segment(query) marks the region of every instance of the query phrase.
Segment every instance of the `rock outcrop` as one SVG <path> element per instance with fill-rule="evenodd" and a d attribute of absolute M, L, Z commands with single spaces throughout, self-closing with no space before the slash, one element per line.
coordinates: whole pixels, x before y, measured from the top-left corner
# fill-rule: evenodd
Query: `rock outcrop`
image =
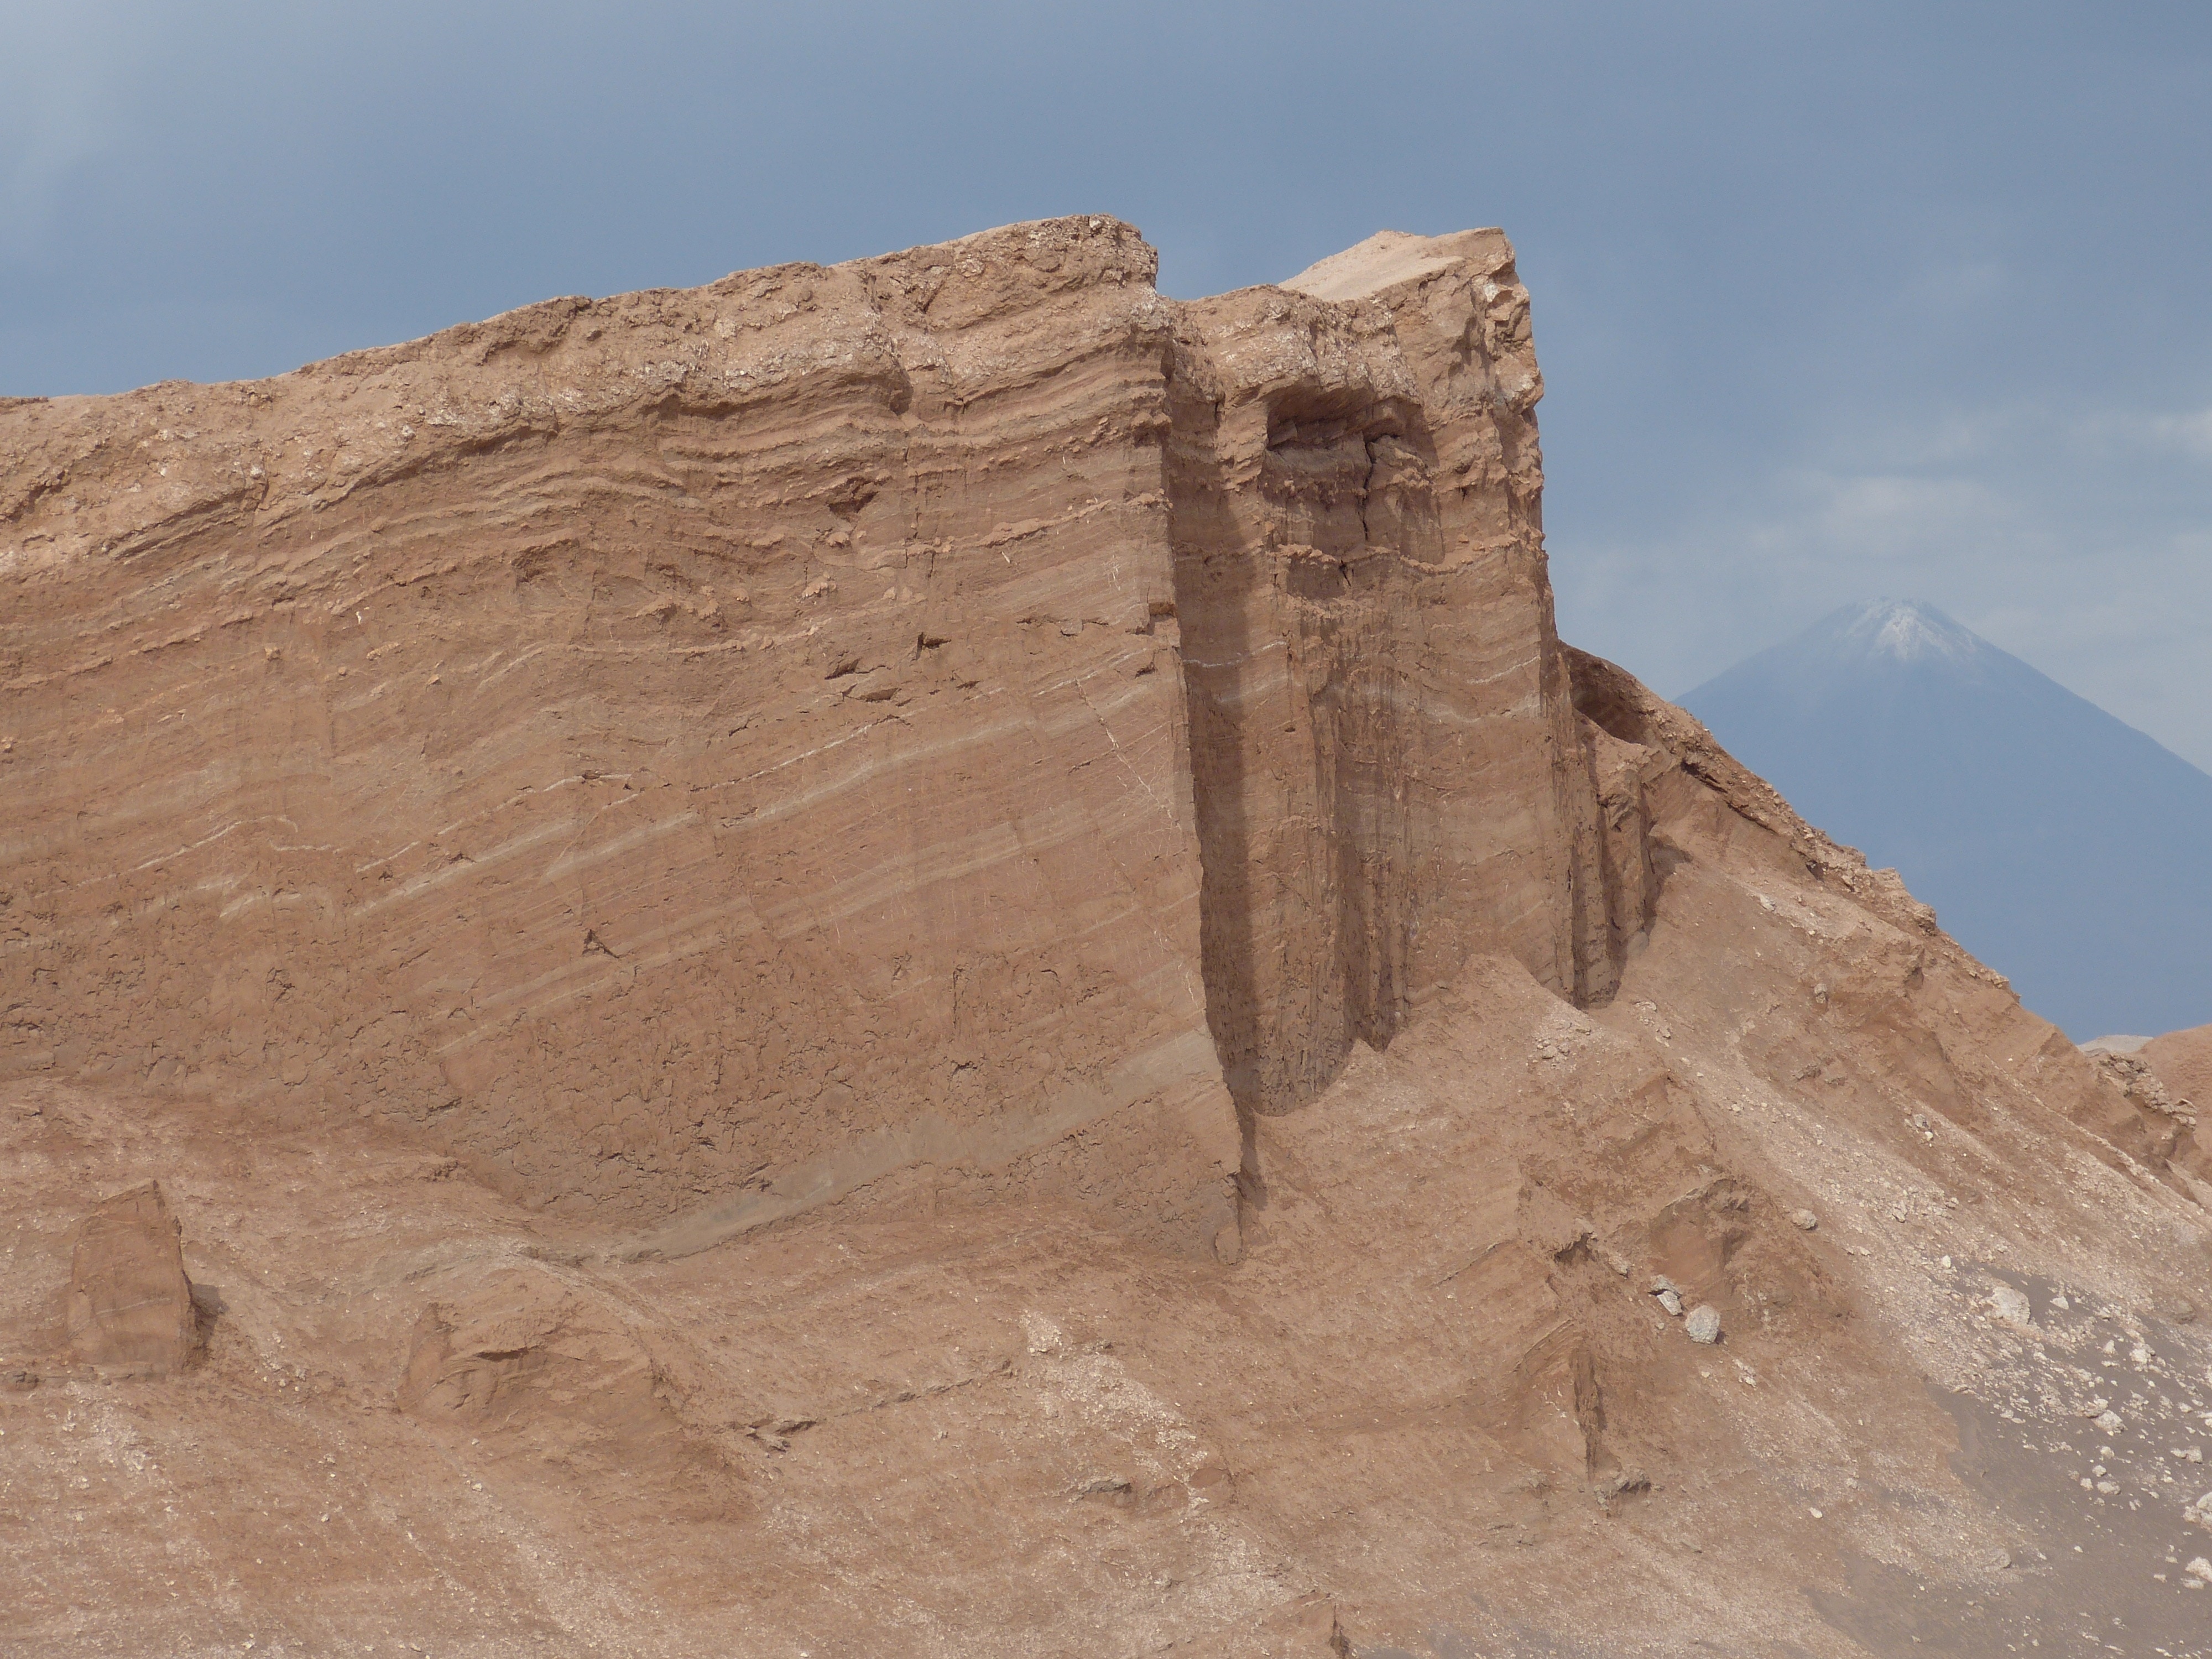
<path fill-rule="evenodd" d="M 2098 1054 L 2095 1062 L 2110 1075 L 2118 1069 L 2124 1075 L 2113 1079 L 2173 1144 L 2170 1163 L 2185 1172 L 2200 1202 L 2212 1208 L 2212 1137 L 2203 1131 L 2204 1106 L 2212 1103 L 2212 1024 L 2172 1032 L 2148 1040 L 2130 1054 Z M 2157 1124 L 2161 1116 L 2172 1126 Z"/>
<path fill-rule="evenodd" d="M 1885 872 L 1813 828 L 1684 712 L 1556 636 L 1545 568 L 1528 302 L 1502 235 L 1380 236 L 1279 287 L 1171 303 L 1129 227 L 1085 217 L 847 264 L 743 273 L 702 289 L 562 301 L 265 382 L 0 407 L 0 1553 L 10 1652 L 323 1651 L 981 1654 L 2007 1653 L 2084 1637 L 2200 1651 L 2201 1468 L 2212 1440 L 2212 1188 L 2178 1091 L 2076 1051 Z M 223 1310 L 181 1374 L 92 1377 L 93 1342 L 183 1334 L 189 1273 Z M 76 1219 L 118 1183 L 160 1173 L 185 1233 L 143 1188 L 96 1250 Z"/>
<path fill-rule="evenodd" d="M 1174 313 L 1150 289 L 1155 256 L 1126 225 L 1073 219 L 851 265 L 749 272 L 699 291 L 562 301 L 251 386 L 180 387 L 1 411 L 9 693 L 6 1063 L 214 1091 L 259 1121 L 301 1126 L 359 1113 L 416 1124 L 507 1189 L 568 1215 L 643 1222 L 712 1206 L 708 1232 L 838 1196 L 903 1171 L 951 1192 L 1072 1192 L 1201 1246 L 1227 1221 L 1237 1132 L 1206 1028 L 1193 821 L 1161 454 Z"/>
<path fill-rule="evenodd" d="M 179 1226 L 156 1182 L 150 1181 L 104 1200 L 80 1225 L 72 1252 L 66 1323 L 70 1357 L 106 1376 L 151 1376 L 170 1374 L 185 1365 L 198 1345 L 198 1317 L 182 1261 Z"/>
<path fill-rule="evenodd" d="M 2212 1104 L 2212 1025 L 2202 1025 L 2148 1039 L 2136 1053 L 2160 1080 L 2170 1098 L 2181 1109 L 2193 1112 Z"/>
<path fill-rule="evenodd" d="M 1502 234 L 1482 230 L 1441 239 L 1382 235 L 1273 289 L 1250 290 L 1183 307 L 1170 382 L 1169 494 L 1206 896 L 1203 907 L 1208 1006 L 1232 1094 L 1254 1110 L 1285 1110 L 1324 1088 L 1357 1040 L 1380 1046 L 1479 951 L 1510 953 L 1546 983 L 1581 996 L 1611 988 L 1601 895 L 1595 884 L 1595 814 L 1544 573 L 1534 406 L 1542 389 L 1531 345 L 1528 301 Z"/>
<path fill-rule="evenodd" d="M 214 1091 L 259 1121 L 298 1127 L 362 1113 L 418 1127 L 507 1191 L 577 1218 L 663 1225 L 654 1247 L 680 1249 L 884 1182 L 958 1198 L 1079 1192 L 1128 1225 L 1203 1249 L 1233 1226 L 1234 1098 L 1259 1111 L 1297 1105 L 1486 950 L 1584 1000 L 1611 988 L 1626 933 L 1600 875 L 1599 811 L 1543 573 L 1528 303 L 1501 234 L 1376 239 L 1291 283 L 1178 307 L 1151 290 L 1154 254 L 1123 224 L 1097 218 L 1021 227 L 848 266 L 748 272 L 700 290 L 550 304 L 254 386 L 180 386 L 0 410 L 10 725 L 0 763 L 12 801 L 0 1066 Z"/>

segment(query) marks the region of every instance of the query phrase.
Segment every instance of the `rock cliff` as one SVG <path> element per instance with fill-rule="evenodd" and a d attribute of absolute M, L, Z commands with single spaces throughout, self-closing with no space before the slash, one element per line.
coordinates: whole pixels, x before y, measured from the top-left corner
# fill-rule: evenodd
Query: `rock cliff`
<path fill-rule="evenodd" d="M 1589 773 L 1543 577 L 1528 304 L 1502 235 L 1379 239 L 1290 284 L 1177 307 L 1152 291 L 1154 255 L 1126 225 L 1057 221 L 851 265 L 749 272 L 697 291 L 556 302 L 264 383 L 21 405 L 0 413 L 7 454 L 9 929 L 0 1065 L 209 1092 L 257 1120 L 301 1126 L 350 1112 L 410 1122 L 526 1203 L 702 1239 L 884 1182 L 963 1194 L 1081 1193 L 1137 1228 L 1233 1249 L 1234 1097 L 1258 1111 L 1297 1105 L 1485 950 L 1586 1000 L 1616 973 Z"/>
<path fill-rule="evenodd" d="M 1279 286 L 1173 303 L 1130 227 L 1077 217 L 860 262 L 741 273 L 701 289 L 556 302 L 263 382 L 0 405 L 0 1216 L 12 1231 L 0 1291 L 0 1631 L 23 1653 L 229 1651 L 1066 1653 L 2003 1652 L 2100 1633 L 2200 1653 L 2212 1252 L 2196 1125 L 2037 1019 L 1897 881 L 1808 825 L 1683 712 L 1556 636 L 1545 566 L 1529 305 L 1502 234 L 1381 235 Z M 125 1240 L 162 1328 L 161 1377 L 99 1376 L 80 1249 L 109 1194 L 158 1176 Z"/>

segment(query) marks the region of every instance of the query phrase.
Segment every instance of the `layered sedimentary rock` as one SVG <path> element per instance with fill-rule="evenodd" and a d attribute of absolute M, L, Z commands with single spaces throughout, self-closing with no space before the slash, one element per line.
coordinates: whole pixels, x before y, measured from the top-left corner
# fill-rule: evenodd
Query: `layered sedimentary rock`
<path fill-rule="evenodd" d="M 1443 239 L 1384 234 L 1289 282 L 1185 307 L 1172 380 L 1168 470 L 1206 895 L 1208 1005 L 1233 1092 L 1257 1109 L 1284 1109 L 1324 1087 L 1357 1038 L 1378 1045 L 1478 951 L 1504 951 L 1570 995 L 1611 988 L 1593 839 L 1594 806 L 1544 576 L 1534 405 L 1540 393 L 1524 291 L 1503 235 L 1480 230 Z"/>
<path fill-rule="evenodd" d="M 204 1088 L 287 1124 L 362 1112 L 415 1121 L 513 1190 L 575 1212 L 645 1219 L 713 1199 L 733 1224 L 918 1167 L 955 1186 L 1078 1190 L 1203 1243 L 1224 1223 L 1235 1133 L 1204 1020 L 1195 854 L 1160 459 L 1172 316 L 1150 289 L 1154 256 L 1126 226 L 1066 220 L 853 266 L 757 271 L 692 292 L 561 302 L 261 384 L 18 407 L 0 415 L 7 456 L 7 1063 Z"/>
<path fill-rule="evenodd" d="M 26 1653 L 381 1650 L 479 1653 L 1024 1655 L 2014 1654 L 2080 1640 L 2199 1652 L 2212 1430 L 2212 1241 L 2194 1113 L 2074 1049 L 1884 871 L 1869 870 L 1627 672 L 1558 642 L 1544 570 L 1527 304 L 1500 236 L 1380 237 L 1279 287 L 1172 305 L 1127 227 L 1085 218 L 851 264 L 748 273 L 695 292 L 558 303 L 268 382 L 0 409 L 0 771 L 12 810 L 0 827 L 0 1645 Z M 164 1317 L 199 1286 L 204 1355 L 165 1378 L 94 1379 L 70 1340 L 81 1218 L 121 1185 L 155 1176 L 185 1225 Z"/>
<path fill-rule="evenodd" d="M 1501 235 L 1382 239 L 1279 289 L 1176 307 L 1152 291 L 1154 255 L 1126 225 L 1063 220 L 841 267 L 778 267 L 688 292 L 561 301 L 261 383 L 17 405 L 3 411 L 9 798 L 0 1065 L 211 1091 L 266 1122 L 368 1113 L 418 1125 L 510 1191 L 574 1215 L 669 1224 L 674 1249 L 896 1176 L 951 1195 L 1081 1192 L 1132 1225 L 1233 1250 L 1231 1094 L 1262 1110 L 1294 1105 L 1480 950 L 1504 950 L 1570 995 L 1606 989 L 1618 962 L 1598 877 L 1595 805 L 1543 580 L 1528 306 Z"/>

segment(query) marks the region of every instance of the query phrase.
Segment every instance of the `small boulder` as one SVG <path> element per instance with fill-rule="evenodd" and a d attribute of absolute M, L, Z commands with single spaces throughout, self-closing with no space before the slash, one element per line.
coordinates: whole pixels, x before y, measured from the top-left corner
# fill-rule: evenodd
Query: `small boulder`
<path fill-rule="evenodd" d="M 1668 1314 L 1675 1317 L 1682 1317 L 1685 1310 L 1681 1298 L 1676 1291 L 1670 1287 L 1654 1293 L 1657 1300 Z"/>
<path fill-rule="evenodd" d="M 1686 1322 L 1686 1333 L 1693 1341 L 1709 1345 L 1717 1342 L 1721 1335 L 1722 1323 L 1719 1311 L 1710 1304 L 1700 1304 L 1688 1313 Z"/>
<path fill-rule="evenodd" d="M 182 1367 L 198 1344 L 198 1318 L 181 1260 L 180 1228 L 156 1182 L 149 1182 L 104 1200 L 80 1225 L 74 1249 L 67 1311 L 68 1337 L 74 1358 L 108 1376 L 164 1376 Z"/>
<path fill-rule="evenodd" d="M 1989 1300 L 1991 1310 L 1996 1317 L 2006 1322 L 2020 1326 L 2027 1326 L 2032 1323 L 2030 1298 L 2024 1292 L 2011 1285 L 2000 1284 L 1992 1290 Z"/>
<path fill-rule="evenodd" d="M 1790 1218 L 1793 1224 L 1802 1231 L 1812 1231 L 1817 1229 L 1819 1222 L 1816 1213 L 1808 1208 L 1800 1208 L 1791 1212 Z"/>

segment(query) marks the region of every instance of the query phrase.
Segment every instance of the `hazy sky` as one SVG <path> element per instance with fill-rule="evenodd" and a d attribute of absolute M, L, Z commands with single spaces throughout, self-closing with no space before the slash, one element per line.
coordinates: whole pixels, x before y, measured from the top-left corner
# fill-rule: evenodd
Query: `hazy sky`
<path fill-rule="evenodd" d="M 1281 277 L 1374 231 L 1503 224 L 1519 246 L 1547 375 L 1547 523 L 1563 632 L 1675 694 L 1848 599 L 1923 597 L 2196 763 L 2212 769 L 2212 5 L 1920 3 L 1307 4 L 480 4 L 0 3 L 0 394 L 117 390 L 157 379 L 257 376 L 556 295 L 696 283 L 749 264 L 860 256 L 1030 217 L 1103 210 L 1138 223 L 1163 252 L 1162 287 L 1183 296 Z"/>

